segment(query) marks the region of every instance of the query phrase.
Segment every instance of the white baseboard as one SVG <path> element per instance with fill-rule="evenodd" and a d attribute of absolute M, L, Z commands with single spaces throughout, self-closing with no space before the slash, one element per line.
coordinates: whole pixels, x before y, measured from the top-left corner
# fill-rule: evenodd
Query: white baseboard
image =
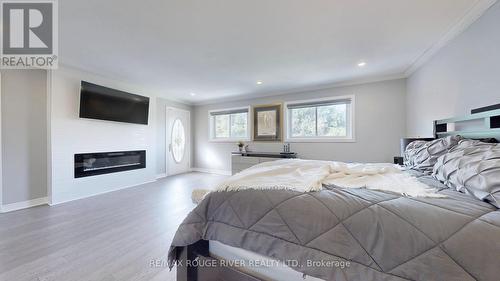
<path fill-rule="evenodd" d="M 168 175 L 165 173 L 161 173 L 163 174 L 157 174 L 156 176 L 156 180 L 167 177 Z"/>
<path fill-rule="evenodd" d="M 221 175 L 232 175 L 232 172 L 230 171 L 214 169 L 198 168 L 192 168 L 191 171 L 196 172 L 207 173 Z"/>
<path fill-rule="evenodd" d="M 41 205 L 48 204 L 48 197 L 42 197 L 44 198 L 39 198 L 26 201 L 19 202 L 3 205 L 1 206 L 0 211 L 1 212 L 3 213 L 10 212 L 23 209 L 37 206 Z"/>
<path fill-rule="evenodd" d="M 59 200 L 55 202 L 50 202 L 49 206 L 53 206 L 78 200 L 84 199 L 108 193 L 118 191 L 125 189 L 136 187 L 141 185 L 145 185 L 151 183 L 153 183 L 157 180 L 148 180 L 148 181 L 136 184 L 120 187 L 115 188 L 100 192 L 93 193 L 84 195 L 78 196 L 68 199 Z"/>

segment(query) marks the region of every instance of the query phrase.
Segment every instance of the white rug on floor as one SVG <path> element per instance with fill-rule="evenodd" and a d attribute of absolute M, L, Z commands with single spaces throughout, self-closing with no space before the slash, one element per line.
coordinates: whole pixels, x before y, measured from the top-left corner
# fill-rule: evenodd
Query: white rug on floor
<path fill-rule="evenodd" d="M 198 204 L 203 200 L 206 195 L 212 191 L 214 190 L 212 189 L 196 189 L 192 191 L 192 195 L 191 197 L 192 201 L 194 204 Z"/>

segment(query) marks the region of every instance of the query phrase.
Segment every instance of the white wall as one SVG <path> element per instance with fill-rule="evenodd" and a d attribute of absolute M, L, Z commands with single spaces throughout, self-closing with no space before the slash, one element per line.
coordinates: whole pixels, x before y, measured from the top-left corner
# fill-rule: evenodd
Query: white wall
<path fill-rule="evenodd" d="M 431 137 L 433 133 L 432 121 L 439 119 L 469 114 L 471 109 L 485 106 L 500 103 L 500 2 L 493 6 L 477 21 L 440 51 L 428 62 L 416 72 L 407 79 L 407 136 Z"/>
<path fill-rule="evenodd" d="M 42 70 L 7 70 L 2 72 L 1 91 L 2 164 L 2 176 L 3 196 L 2 205 L 11 204 L 46 197 L 47 193 L 47 158 L 46 141 L 47 137 L 46 104 L 47 99 L 46 84 L 46 72 Z"/>
<path fill-rule="evenodd" d="M 388 81 L 328 89 L 324 90 L 245 100 L 194 107 L 194 168 L 230 171 L 230 153 L 237 149 L 235 143 L 218 143 L 209 141 L 208 114 L 209 110 L 270 103 L 354 94 L 356 99 L 355 118 L 355 127 L 356 143 L 291 143 L 291 149 L 299 154 L 300 158 L 364 162 L 392 162 L 393 156 L 399 155 L 399 141 L 405 134 L 405 91 L 406 87 L 405 79 Z M 263 151 L 281 151 L 283 143 L 253 143 L 249 146 L 254 150 Z"/>
<path fill-rule="evenodd" d="M 84 119 L 78 117 L 79 111 L 80 81 L 83 80 L 109 87 L 146 96 L 152 96 L 139 87 L 78 70 L 63 67 L 49 73 L 50 123 L 50 145 L 49 149 L 51 164 L 51 170 L 49 181 L 52 203 L 54 204 L 137 185 L 155 180 L 157 171 L 156 142 L 156 98 L 150 98 L 149 125 L 131 124 L 107 121 Z M 146 168 L 142 169 L 75 179 L 74 174 L 74 153 L 132 150 L 146 150 Z"/>

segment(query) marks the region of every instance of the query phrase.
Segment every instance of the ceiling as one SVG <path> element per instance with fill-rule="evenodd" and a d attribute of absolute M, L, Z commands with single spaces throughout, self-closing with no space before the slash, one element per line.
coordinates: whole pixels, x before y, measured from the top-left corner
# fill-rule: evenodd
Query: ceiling
<path fill-rule="evenodd" d="M 60 63 L 139 85 L 166 98 L 193 103 L 200 103 L 221 99 L 245 98 L 358 81 L 379 80 L 390 77 L 402 77 L 406 71 L 445 36 L 466 14 L 483 0 L 251 0 L 65 0 L 59 2 L 59 51 Z M 367 62 L 365 67 L 358 67 L 361 61 Z"/>

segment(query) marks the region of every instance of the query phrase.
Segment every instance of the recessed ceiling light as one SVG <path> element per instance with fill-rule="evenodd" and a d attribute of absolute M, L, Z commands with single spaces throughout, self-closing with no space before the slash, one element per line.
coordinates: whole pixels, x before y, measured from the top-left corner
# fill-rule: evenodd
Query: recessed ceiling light
<path fill-rule="evenodd" d="M 362 61 L 363 62 L 359 62 L 358 65 L 359 67 L 363 67 L 366 66 L 366 62 Z"/>
<path fill-rule="evenodd" d="M 259 85 L 263 84 L 263 82 L 261 81 L 257 81 L 256 84 Z"/>
<path fill-rule="evenodd" d="M 196 96 L 196 93 L 191 92 L 190 95 L 192 96 Z"/>

